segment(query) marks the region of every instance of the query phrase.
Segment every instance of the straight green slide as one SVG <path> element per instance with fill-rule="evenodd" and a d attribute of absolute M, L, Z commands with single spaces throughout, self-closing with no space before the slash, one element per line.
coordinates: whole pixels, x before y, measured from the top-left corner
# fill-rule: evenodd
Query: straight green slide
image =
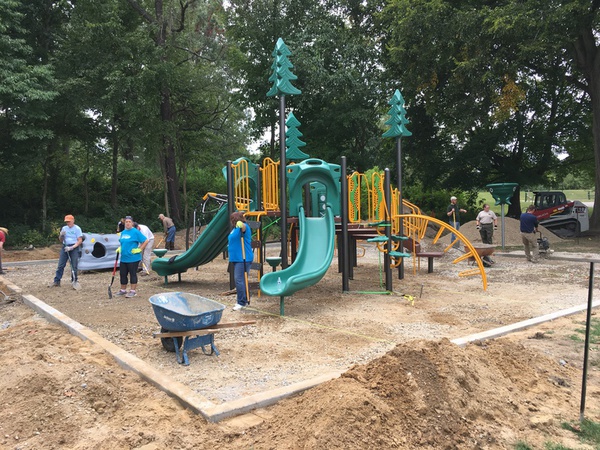
<path fill-rule="evenodd" d="M 335 226 L 332 208 L 327 207 L 325 217 L 305 217 L 304 208 L 301 207 L 299 213 L 299 225 L 300 233 L 298 254 L 293 264 L 285 269 L 265 274 L 260 281 L 261 292 L 270 296 L 289 296 L 298 291 L 313 285 L 322 279 L 330 266 L 334 255 L 335 239 Z"/>
<path fill-rule="evenodd" d="M 209 263 L 226 249 L 229 232 L 229 218 L 227 204 L 223 204 L 215 216 L 208 224 L 203 232 L 188 250 L 182 254 L 167 258 L 168 257 L 154 259 L 152 263 L 152 269 L 157 272 L 159 276 L 166 276 L 186 272 L 188 268 L 195 267 Z"/>

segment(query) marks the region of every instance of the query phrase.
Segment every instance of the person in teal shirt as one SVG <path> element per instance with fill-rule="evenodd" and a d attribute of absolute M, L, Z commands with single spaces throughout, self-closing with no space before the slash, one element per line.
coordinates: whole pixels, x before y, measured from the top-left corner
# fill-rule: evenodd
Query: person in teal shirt
<path fill-rule="evenodd" d="M 142 257 L 142 253 L 148 242 L 147 238 L 134 226 L 134 222 L 131 216 L 125 216 L 125 228 L 120 234 L 119 238 L 120 246 L 117 250 L 121 254 L 120 273 L 120 280 L 121 286 L 120 290 L 116 295 L 124 296 L 127 298 L 131 298 L 137 295 L 136 291 L 138 279 L 137 278 L 137 270 Z M 127 291 L 128 280 L 130 285 L 130 290 Z"/>

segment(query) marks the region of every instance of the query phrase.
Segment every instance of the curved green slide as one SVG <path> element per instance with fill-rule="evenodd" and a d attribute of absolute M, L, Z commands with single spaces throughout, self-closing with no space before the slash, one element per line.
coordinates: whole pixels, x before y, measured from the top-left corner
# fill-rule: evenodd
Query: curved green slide
<path fill-rule="evenodd" d="M 165 276 L 186 272 L 188 268 L 195 267 L 209 263 L 217 256 L 225 250 L 228 242 L 229 228 L 228 211 L 227 204 L 223 204 L 215 216 L 208 224 L 203 232 L 188 250 L 182 254 L 167 258 L 158 258 L 153 260 L 151 268 L 161 276 Z"/>
<path fill-rule="evenodd" d="M 298 254 L 293 264 L 285 269 L 265 274 L 260 281 L 261 292 L 270 296 L 289 296 L 300 290 L 313 285 L 322 279 L 330 266 L 334 254 L 335 238 L 335 226 L 333 213 L 331 207 L 327 207 L 325 217 L 305 217 L 304 208 L 299 207 L 299 225 L 300 233 Z"/>

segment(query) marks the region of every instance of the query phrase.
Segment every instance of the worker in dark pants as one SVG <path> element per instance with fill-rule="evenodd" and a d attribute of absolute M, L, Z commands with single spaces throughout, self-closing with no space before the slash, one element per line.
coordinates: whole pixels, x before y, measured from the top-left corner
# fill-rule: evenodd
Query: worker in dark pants
<path fill-rule="evenodd" d="M 449 217 L 449 221 L 450 225 L 458 231 L 460 228 L 460 214 L 468 212 L 464 209 L 459 207 L 457 203 L 457 197 L 451 196 L 450 200 L 451 202 L 447 209 L 447 216 Z M 457 236 L 453 233 L 451 233 L 451 245 L 457 240 Z"/>
<path fill-rule="evenodd" d="M 526 256 L 527 260 L 533 263 L 537 263 L 539 260 L 539 250 L 537 240 L 538 227 L 539 223 L 536 216 L 532 213 L 536 210 L 534 205 L 530 205 L 525 213 L 522 213 L 520 217 L 520 230 Z"/>
<path fill-rule="evenodd" d="M 482 243 L 489 244 L 493 244 L 493 234 L 496 229 L 497 231 L 497 217 L 495 213 L 490 210 L 490 204 L 484 204 L 483 209 L 476 218 L 476 226 L 479 231 L 482 241 Z"/>
<path fill-rule="evenodd" d="M 164 214 L 160 214 L 158 217 L 161 221 L 163 225 L 164 229 L 165 237 L 165 248 L 169 250 L 174 250 L 176 230 L 173 220 L 169 217 L 165 216 Z"/>
<path fill-rule="evenodd" d="M 483 243 L 493 245 L 493 234 L 496 229 L 497 231 L 497 217 L 495 213 L 490 210 L 490 204 L 483 204 L 483 210 L 479 212 L 476 218 L 476 227 L 480 234 Z M 489 264 L 493 264 L 495 262 L 488 256 L 484 256 L 483 260 Z"/>

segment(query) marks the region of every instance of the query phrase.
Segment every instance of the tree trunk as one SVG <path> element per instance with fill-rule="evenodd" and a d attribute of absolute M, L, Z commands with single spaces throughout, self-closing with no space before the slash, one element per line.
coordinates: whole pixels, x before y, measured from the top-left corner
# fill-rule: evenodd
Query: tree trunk
<path fill-rule="evenodd" d="M 592 107 L 592 127 L 593 143 L 595 162 L 595 186 L 594 207 L 592 215 L 590 219 L 590 228 L 594 230 L 600 230 L 600 63 L 600 54 L 597 54 L 590 91 Z"/>
<path fill-rule="evenodd" d="M 86 168 L 84 172 L 83 173 L 83 189 L 84 201 L 83 210 L 86 216 L 90 211 L 90 188 L 88 184 L 88 176 L 90 172 L 90 167 L 88 163 Z M 89 151 L 88 149 L 88 153 L 89 155 Z"/>
<path fill-rule="evenodd" d="M 164 210 L 164 214 L 170 217 L 171 216 L 170 212 L 168 192 L 168 186 L 166 172 L 165 163 L 166 159 L 161 153 L 159 157 L 159 163 L 161 168 L 161 172 L 163 175 L 163 191 L 164 203 L 165 207 Z"/>
<path fill-rule="evenodd" d="M 188 219 L 189 203 L 187 188 L 187 176 L 188 170 L 187 172 L 188 165 L 184 162 L 182 162 L 183 169 L 182 170 L 182 176 L 183 182 L 182 180 L 183 202 L 184 202 L 183 207 L 183 219 L 185 224 L 189 223 Z"/>
<path fill-rule="evenodd" d="M 508 211 L 506 212 L 506 216 L 516 219 L 519 219 L 522 212 L 520 202 L 520 186 L 517 186 L 516 190 L 514 191 L 513 195 L 510 200 L 511 204 L 508 207 Z"/>
<path fill-rule="evenodd" d="M 165 130 L 163 137 L 163 148 L 165 152 L 165 171 L 169 201 L 171 208 L 171 216 L 175 222 L 181 222 L 181 204 L 179 192 L 179 183 L 177 171 L 176 156 L 175 147 L 171 138 Z M 171 100 L 170 93 L 167 88 L 163 88 L 161 107 L 161 119 L 167 130 L 170 128 L 166 125 L 172 121 Z"/>
<path fill-rule="evenodd" d="M 118 162 L 119 144 L 116 130 L 114 124 L 111 130 L 112 154 L 112 163 L 111 186 L 111 194 L 110 203 L 112 208 L 116 210 L 117 206 L 118 172 Z"/>
<path fill-rule="evenodd" d="M 47 156 L 44 162 L 43 167 L 43 176 L 42 199 L 42 231 L 46 233 L 47 223 L 47 216 L 48 212 L 47 209 L 48 187 L 48 183 L 49 173 L 48 169 L 50 158 L 51 157 Z"/>
<path fill-rule="evenodd" d="M 42 202 L 42 230 L 47 233 L 48 229 L 48 198 L 53 199 L 56 204 L 58 196 L 57 187 L 57 181 L 61 175 L 59 168 L 57 167 L 56 158 L 58 143 L 56 139 L 51 139 L 46 146 L 47 152 L 43 167 L 44 171 Z M 58 214 L 66 214 L 66 211 L 59 211 Z"/>
<path fill-rule="evenodd" d="M 593 213 L 590 219 L 590 229 L 596 230 L 600 230 L 600 52 L 596 44 L 595 32 L 591 27 L 582 30 L 577 40 L 574 44 L 575 60 L 576 64 L 582 72 L 587 82 L 587 92 L 590 97 L 592 112 L 592 125 L 593 147 L 595 162 L 595 191 L 594 206 L 598 205 L 599 208 L 594 207 Z"/>

